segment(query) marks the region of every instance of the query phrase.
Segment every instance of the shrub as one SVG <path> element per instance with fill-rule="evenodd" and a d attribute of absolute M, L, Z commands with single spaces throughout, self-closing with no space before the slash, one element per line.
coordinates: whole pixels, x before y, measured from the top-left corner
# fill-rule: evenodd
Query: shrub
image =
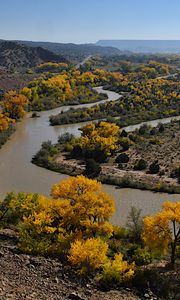
<path fill-rule="evenodd" d="M 143 170 L 147 168 L 147 163 L 144 159 L 140 159 L 134 167 L 135 170 Z"/>
<path fill-rule="evenodd" d="M 128 135 L 128 133 L 123 129 L 120 134 L 120 137 L 127 137 Z"/>
<path fill-rule="evenodd" d="M 132 279 L 134 275 L 135 271 L 135 265 L 134 263 L 130 264 L 127 261 L 123 260 L 123 255 L 120 253 L 119 253 L 115 255 L 114 260 L 110 260 L 106 263 L 104 264 L 101 278 L 101 282 L 106 285 L 110 286 L 116 284 L 121 284 L 126 282 Z"/>
<path fill-rule="evenodd" d="M 149 126 L 147 124 L 143 124 L 139 129 L 140 130 L 138 130 L 140 135 L 143 135 L 148 132 Z"/>
<path fill-rule="evenodd" d="M 82 157 L 82 149 L 80 145 L 75 145 L 73 148 L 71 153 L 72 157 L 78 158 Z"/>
<path fill-rule="evenodd" d="M 129 157 L 126 153 L 122 153 L 118 156 L 117 157 L 115 161 L 117 163 L 127 163 L 129 161 Z"/>
<path fill-rule="evenodd" d="M 163 124 L 161 123 L 159 126 L 159 131 L 160 133 L 164 132 L 165 128 Z"/>
<path fill-rule="evenodd" d="M 121 240 L 118 240 L 114 238 L 110 239 L 109 239 L 108 243 L 109 247 L 109 257 L 113 258 L 116 253 L 123 252 L 121 253 L 125 254 L 125 251 L 122 250 L 126 250 L 124 248 L 123 242 L 122 244 Z"/>
<path fill-rule="evenodd" d="M 155 135 L 156 133 L 156 128 L 152 128 L 150 131 L 150 135 Z"/>
<path fill-rule="evenodd" d="M 33 112 L 31 117 L 34 118 L 36 118 L 40 116 L 36 113 L 38 112 Z"/>
<path fill-rule="evenodd" d="M 141 212 L 142 210 L 135 207 L 131 207 L 130 213 L 129 213 L 127 222 L 126 226 L 129 232 L 130 237 L 135 241 L 137 241 L 141 240 L 141 235 L 143 228 L 143 221 L 141 216 Z"/>
<path fill-rule="evenodd" d="M 157 296 L 162 297 L 164 298 L 162 299 L 176 299 L 174 298 L 169 298 L 169 294 L 170 288 L 169 281 L 164 276 L 160 275 L 158 271 L 154 269 L 138 269 L 133 279 L 133 284 L 139 291 L 144 293 L 149 287 L 153 293 L 154 292 Z"/>
<path fill-rule="evenodd" d="M 65 133 L 58 137 L 58 143 L 60 144 L 64 144 L 70 142 L 74 137 L 74 135 L 68 132 Z"/>
<path fill-rule="evenodd" d="M 150 138 L 149 143 L 154 145 L 158 145 L 162 144 L 162 141 L 157 137 L 152 137 L 154 138 Z"/>
<path fill-rule="evenodd" d="M 149 169 L 149 173 L 152 174 L 156 174 L 160 171 L 160 167 L 157 161 L 154 161 L 151 165 L 150 163 Z"/>
<path fill-rule="evenodd" d="M 52 142 L 49 140 L 47 141 L 42 143 L 41 148 L 44 150 L 50 150 L 52 146 Z"/>
<path fill-rule="evenodd" d="M 127 238 L 128 232 L 125 228 L 118 226 L 113 226 L 113 238 L 118 239 Z"/>
<path fill-rule="evenodd" d="M 53 156 L 59 153 L 59 149 L 55 146 L 52 146 L 52 147 L 49 152 L 49 155 L 52 156 Z"/>
<path fill-rule="evenodd" d="M 148 251 L 144 248 L 138 248 L 134 251 L 134 255 L 132 257 L 133 261 L 135 261 L 136 265 L 145 265 L 151 263 L 153 258 L 152 253 Z"/>
<path fill-rule="evenodd" d="M 98 269 L 107 261 L 107 255 L 108 247 L 107 243 L 106 243 L 99 238 L 91 238 L 84 241 L 80 240 L 76 240 L 73 244 L 72 242 L 69 252 L 68 260 L 70 261 L 72 265 L 76 266 L 81 274 L 83 274 L 93 270 Z"/>
<path fill-rule="evenodd" d="M 178 179 L 178 183 L 180 183 L 180 166 L 178 167 L 172 171 L 171 176 L 173 178 L 177 178 Z"/>
<path fill-rule="evenodd" d="M 129 148 L 133 143 L 128 137 L 123 137 L 119 139 L 119 142 L 121 146 L 123 149 L 123 151 L 127 151 Z"/>
<path fill-rule="evenodd" d="M 128 136 L 131 141 L 135 143 L 136 142 L 138 138 L 137 134 L 133 133 L 130 133 L 129 136 Z"/>
<path fill-rule="evenodd" d="M 85 173 L 88 177 L 92 177 L 96 176 L 101 172 L 101 168 L 100 164 L 93 159 L 86 159 L 86 168 Z"/>
<path fill-rule="evenodd" d="M 8 193 L 4 200 L 0 202 L 0 221 L 6 226 L 10 224 L 12 225 L 16 225 L 20 223 L 23 219 L 23 218 L 27 216 L 37 207 L 39 200 L 38 201 L 39 197 L 38 194 L 26 194 L 21 192 L 17 194 L 13 193 Z"/>

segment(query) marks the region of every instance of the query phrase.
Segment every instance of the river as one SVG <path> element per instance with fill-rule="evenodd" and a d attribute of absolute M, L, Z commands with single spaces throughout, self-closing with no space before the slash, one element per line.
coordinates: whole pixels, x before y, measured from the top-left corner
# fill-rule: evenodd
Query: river
<path fill-rule="evenodd" d="M 6 193 L 11 191 L 18 192 L 20 191 L 41 193 L 49 196 L 51 186 L 61 180 L 68 177 L 67 175 L 56 173 L 39 167 L 32 164 L 31 161 L 32 156 L 39 150 L 43 141 L 51 140 L 54 144 L 56 142 L 59 135 L 65 133 L 67 131 L 76 135 L 80 135 L 78 128 L 82 126 L 82 123 L 78 124 L 74 124 L 55 126 L 54 127 L 49 125 L 49 116 L 68 109 L 72 106 L 62 107 L 47 111 L 41 112 L 39 118 L 31 118 L 29 113 L 21 122 L 16 125 L 16 132 L 12 135 L 10 139 L 0 150 L 0 198 L 4 197 Z M 144 215 L 151 214 L 159 210 L 162 202 L 166 200 L 175 201 L 180 201 L 180 195 L 172 195 L 164 193 L 156 193 L 134 189 L 125 188 L 121 189 L 110 185 L 103 185 L 103 190 L 105 191 L 115 199 L 116 207 L 116 212 L 112 220 L 113 223 L 119 225 L 125 225 L 128 214 L 132 205 L 142 209 L 142 214 Z M 101 87 L 95 88 L 100 92 L 102 91 L 108 95 L 108 99 L 103 101 L 117 100 L 120 96 L 116 93 L 108 91 L 103 91 Z M 147 122 L 155 127 L 160 122 L 169 122 L 170 118 Z M 127 130 L 133 130 L 141 125 L 135 125 L 127 127 Z M 93 104 L 78 105 L 85 107 L 95 105 Z"/>

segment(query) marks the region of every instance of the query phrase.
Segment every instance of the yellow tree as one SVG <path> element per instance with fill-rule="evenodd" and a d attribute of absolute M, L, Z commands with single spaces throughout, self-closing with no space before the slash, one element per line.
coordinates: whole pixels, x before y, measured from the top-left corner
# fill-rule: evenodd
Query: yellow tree
<path fill-rule="evenodd" d="M 176 257 L 176 253 L 177 247 L 180 243 L 180 202 L 166 202 L 162 204 L 163 210 L 155 215 L 151 216 L 144 217 L 144 231 L 142 237 L 147 246 L 153 249 L 159 250 L 161 252 L 166 252 L 170 247 L 171 253 L 171 263 L 174 267 Z"/>
<path fill-rule="evenodd" d="M 0 205 L 0 221 L 6 222 L 12 224 L 20 224 L 20 245 L 22 249 L 28 252 L 45 253 L 51 252 L 66 253 L 69 249 L 70 243 L 78 239 L 82 239 L 86 240 L 92 237 L 107 237 L 111 235 L 113 231 L 113 227 L 108 221 L 114 211 L 114 203 L 111 197 L 102 191 L 101 184 L 94 180 L 87 179 L 83 176 L 79 176 L 75 178 L 69 178 L 53 186 L 52 192 L 53 199 L 49 199 L 41 195 L 35 194 L 26 194 L 22 193 L 16 194 L 9 194 Z"/>
<path fill-rule="evenodd" d="M 12 90 L 6 93 L 5 94 L 2 103 L 3 113 L 10 118 L 17 120 L 23 117 L 25 113 L 25 108 L 28 103 L 28 100 L 26 96 L 25 95 L 19 94 L 15 91 Z"/>
<path fill-rule="evenodd" d="M 54 199 L 58 199 L 62 201 L 67 205 L 67 209 L 64 210 L 62 221 L 62 227 L 69 231 L 80 231 L 84 237 L 93 236 L 97 234 L 112 234 L 112 225 L 108 221 L 112 215 L 115 209 L 114 200 L 106 194 L 107 193 L 102 192 L 102 185 L 95 180 L 89 179 L 81 175 L 80 176 L 68 178 L 53 186 L 51 194 Z"/>
<path fill-rule="evenodd" d="M 9 125 L 14 123 L 14 119 L 13 121 L 11 118 L 9 118 L 3 114 L 1 112 L 0 114 L 0 132 L 2 132 L 8 129 Z"/>
<path fill-rule="evenodd" d="M 110 156 L 118 147 L 118 139 L 119 127 L 115 124 L 102 121 L 101 122 L 97 124 L 95 123 L 91 123 L 85 126 L 80 129 L 82 133 L 82 137 L 73 140 L 73 145 L 74 147 L 78 146 L 82 149 L 84 153 L 88 153 L 88 157 L 90 155 L 96 159 L 97 160 Z"/>

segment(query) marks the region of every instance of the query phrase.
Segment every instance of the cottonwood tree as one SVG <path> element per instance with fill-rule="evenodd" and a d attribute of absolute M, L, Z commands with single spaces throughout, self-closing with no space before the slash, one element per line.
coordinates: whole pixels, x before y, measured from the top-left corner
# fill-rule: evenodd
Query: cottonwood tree
<path fill-rule="evenodd" d="M 175 263 L 177 247 L 180 243 L 180 202 L 166 202 L 162 204 L 163 210 L 160 212 L 152 216 L 148 216 L 144 218 L 144 231 L 142 237 L 145 243 L 149 248 L 158 250 L 161 253 L 167 252 L 170 248 L 171 256 L 171 263 L 173 267 Z"/>

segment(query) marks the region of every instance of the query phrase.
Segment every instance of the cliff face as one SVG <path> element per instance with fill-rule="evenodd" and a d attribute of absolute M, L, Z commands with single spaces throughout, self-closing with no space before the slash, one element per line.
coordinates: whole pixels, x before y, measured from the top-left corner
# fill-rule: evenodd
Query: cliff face
<path fill-rule="evenodd" d="M 0 65 L 1 67 L 5 67 L 9 69 L 15 69 L 30 68 L 44 62 L 67 62 L 67 61 L 63 56 L 59 55 L 57 55 L 48 50 L 44 49 L 40 47 L 30 47 L 23 45 L 21 45 L 15 42 L 5 41 L 0 41 Z"/>

